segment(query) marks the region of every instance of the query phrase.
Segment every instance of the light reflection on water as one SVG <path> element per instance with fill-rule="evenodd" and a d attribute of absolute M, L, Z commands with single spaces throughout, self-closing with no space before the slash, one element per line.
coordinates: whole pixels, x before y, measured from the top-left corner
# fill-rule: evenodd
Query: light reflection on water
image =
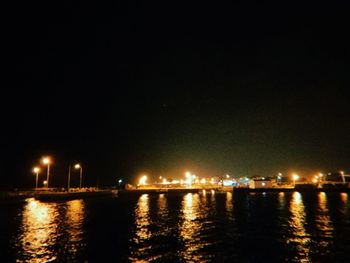
<path fill-rule="evenodd" d="M 187 193 L 184 197 L 182 204 L 182 219 L 183 221 L 180 227 L 180 236 L 184 244 L 185 248 L 181 253 L 183 258 L 188 262 L 199 261 L 201 257 L 199 252 L 204 246 L 203 242 L 200 242 L 200 236 L 203 225 L 199 220 L 201 216 L 205 216 L 201 212 L 200 199 L 198 194 Z"/>
<path fill-rule="evenodd" d="M 306 231 L 305 227 L 306 221 L 306 216 L 305 209 L 302 198 L 301 194 L 298 192 L 294 192 L 290 204 L 290 211 L 291 215 L 289 221 L 291 229 L 293 235 L 289 238 L 287 243 L 295 246 L 297 253 L 294 258 L 297 259 L 301 262 L 309 262 L 310 242 L 311 241 L 310 236 Z"/>
<path fill-rule="evenodd" d="M 135 217 L 136 225 L 136 236 L 133 240 L 137 243 L 141 243 L 144 240 L 148 239 L 151 235 L 151 233 L 149 229 L 150 222 L 149 207 L 149 198 L 148 194 L 143 194 L 139 199 L 135 213 L 136 219 Z"/>
<path fill-rule="evenodd" d="M 145 194 L 135 198 L 126 197 L 119 202 L 111 201 L 109 206 L 95 206 L 94 213 L 101 213 L 100 207 L 109 212 L 105 213 L 119 219 L 121 214 L 128 214 L 128 221 L 116 221 L 115 225 L 111 224 L 105 225 L 105 232 L 112 230 L 118 241 L 110 244 L 117 250 L 122 242 L 127 245 L 123 260 L 135 262 L 195 262 L 218 261 L 253 262 L 263 257 L 254 254 L 257 250 L 252 247 L 259 248 L 259 253 L 265 254 L 264 259 L 284 260 L 288 262 L 319 262 L 325 259 L 332 261 L 334 253 L 339 258 L 349 258 L 345 252 L 350 249 L 350 222 L 348 193 L 280 193 L 263 195 L 258 193 L 252 195 L 203 191 L 195 193 L 173 195 L 169 194 Z M 28 198 L 21 209 L 16 240 L 12 243 L 16 250 L 14 261 L 21 262 L 79 262 L 90 261 L 88 254 L 89 249 L 96 250 L 96 255 L 106 252 L 103 242 L 89 247 L 92 241 L 86 233 L 99 230 L 100 224 L 104 222 L 115 222 L 114 219 L 110 221 L 89 219 L 89 230 L 86 223 L 87 215 L 91 213 L 90 201 L 79 200 L 55 203 L 44 203 Z M 118 229 L 130 226 L 122 237 Z M 264 230 L 265 227 L 275 227 L 275 230 Z M 108 257 L 116 254 L 110 251 Z M 272 222 L 264 225 L 264 221 Z M 101 233 L 103 241 L 105 233 Z M 274 231 L 279 234 L 273 236 Z"/>
<path fill-rule="evenodd" d="M 233 221 L 234 219 L 233 211 L 232 194 L 231 192 L 227 192 L 226 195 L 226 208 L 227 216 L 229 220 L 229 221 Z"/>
<path fill-rule="evenodd" d="M 322 192 L 321 192 L 319 193 L 318 194 L 318 212 L 315 220 L 316 222 L 316 226 L 318 230 L 319 239 L 318 246 L 320 250 L 323 253 L 328 252 L 332 244 L 333 235 L 334 227 L 333 229 L 333 224 L 331 220 L 327 206 L 327 197 L 326 193 Z"/>
<path fill-rule="evenodd" d="M 52 248 L 52 246 L 57 242 L 57 233 L 58 225 L 56 219 L 58 215 L 57 206 L 54 204 L 46 203 L 42 203 L 33 199 L 29 199 L 24 209 L 21 230 L 21 234 L 19 239 L 23 252 L 17 256 L 21 257 L 16 260 L 22 262 L 49 262 L 55 260 L 56 256 Z"/>
<path fill-rule="evenodd" d="M 84 220 L 86 215 L 85 210 L 85 204 L 83 200 L 73 200 L 68 202 L 67 203 L 66 217 L 67 221 L 65 227 L 66 232 L 67 230 L 67 237 L 66 235 L 67 240 L 65 246 L 67 253 L 67 259 L 72 262 L 73 260 L 79 258 L 79 254 L 81 254 L 84 250 L 86 246 L 86 242 L 82 242 L 85 238 Z"/>
<path fill-rule="evenodd" d="M 346 193 L 340 193 L 341 206 L 340 210 L 343 215 L 347 215 L 348 213 L 348 194 Z"/>
<path fill-rule="evenodd" d="M 148 244 L 148 240 L 151 236 L 151 232 L 149 228 L 151 223 L 150 219 L 149 194 L 144 194 L 139 197 L 134 213 L 135 219 L 135 227 L 134 234 L 132 239 L 133 247 L 130 248 L 130 253 L 129 260 L 133 262 L 147 262 L 148 255 L 150 250 L 151 250 L 151 246 Z"/>
<path fill-rule="evenodd" d="M 86 245 L 83 239 L 83 222 L 84 218 L 83 205 L 82 201 L 78 200 L 65 203 L 47 203 L 38 201 L 32 198 L 27 199 L 22 214 L 22 220 L 19 234 L 15 242 L 18 247 L 17 262 L 34 262 L 36 263 L 56 261 L 59 254 L 65 253 L 65 258 L 69 261 L 75 262 L 76 258 L 76 254 Z M 62 213 L 66 212 L 65 217 Z M 61 219 L 66 218 L 66 220 Z"/>

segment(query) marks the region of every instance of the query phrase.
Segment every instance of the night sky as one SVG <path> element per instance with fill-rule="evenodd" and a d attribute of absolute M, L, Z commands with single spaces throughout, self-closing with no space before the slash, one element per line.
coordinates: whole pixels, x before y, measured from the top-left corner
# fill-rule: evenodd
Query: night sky
<path fill-rule="evenodd" d="M 35 180 L 30 170 L 44 154 L 53 156 L 52 185 L 62 186 L 66 179 L 68 163 L 78 161 L 84 165 L 85 179 L 88 184 L 113 185 L 119 177 L 131 181 L 142 172 L 155 176 L 182 176 L 185 170 L 190 170 L 200 176 L 222 175 L 227 173 L 234 176 L 271 175 L 281 172 L 296 172 L 303 174 L 343 170 L 350 171 L 350 81 L 349 4 L 345 1 L 332 1 L 325 5 L 302 1 L 278 1 L 267 4 L 246 3 L 219 5 L 169 3 L 113 1 L 97 5 L 87 1 L 74 4 L 66 1 L 41 5 L 32 1 L 9 7 L 3 37 L 6 68 L 0 93 L 1 139 L 0 174 L 2 187 L 31 187 Z"/>

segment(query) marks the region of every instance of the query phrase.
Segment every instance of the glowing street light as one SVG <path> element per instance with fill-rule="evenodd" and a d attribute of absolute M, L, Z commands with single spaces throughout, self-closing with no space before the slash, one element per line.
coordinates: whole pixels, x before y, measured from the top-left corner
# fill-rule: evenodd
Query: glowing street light
<path fill-rule="evenodd" d="M 46 188 L 47 184 L 47 180 L 44 180 L 43 183 L 43 184 Z"/>
<path fill-rule="evenodd" d="M 323 173 L 319 173 L 319 180 L 322 181 L 324 174 Z"/>
<path fill-rule="evenodd" d="M 299 178 L 299 175 L 295 174 L 293 176 L 294 188 L 296 183 L 296 182 Z"/>
<path fill-rule="evenodd" d="M 46 186 L 48 189 L 49 185 L 50 169 L 51 160 L 50 157 L 43 157 L 42 159 L 42 163 L 45 165 L 47 165 L 47 173 Z"/>
<path fill-rule="evenodd" d="M 144 175 L 140 178 L 139 183 L 139 185 L 146 185 L 148 177 L 146 176 L 148 175 Z"/>
<path fill-rule="evenodd" d="M 192 184 L 192 180 L 194 179 L 192 175 L 188 170 L 185 174 L 186 180 L 184 181 L 185 183 L 186 184 L 191 186 Z"/>
<path fill-rule="evenodd" d="M 166 180 L 165 177 L 162 181 L 162 184 L 168 184 L 167 178 Z"/>
<path fill-rule="evenodd" d="M 281 180 L 283 175 L 280 171 L 277 176 L 277 183 L 281 183 Z"/>
<path fill-rule="evenodd" d="M 74 168 L 77 170 L 80 170 L 80 181 L 79 188 L 82 188 L 82 176 L 83 170 L 82 166 L 78 163 L 79 164 L 75 164 Z"/>
<path fill-rule="evenodd" d="M 36 184 L 35 189 L 37 192 L 38 184 L 38 175 L 39 177 L 40 168 L 38 167 L 34 167 L 33 169 L 33 173 L 36 174 Z"/>

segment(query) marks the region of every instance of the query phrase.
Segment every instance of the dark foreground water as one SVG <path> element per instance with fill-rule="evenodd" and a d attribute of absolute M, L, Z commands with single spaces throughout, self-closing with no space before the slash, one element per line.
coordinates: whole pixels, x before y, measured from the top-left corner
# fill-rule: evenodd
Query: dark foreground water
<path fill-rule="evenodd" d="M 174 262 L 350 262 L 350 201 L 347 193 L 275 193 L 239 194 L 206 192 L 198 194 L 161 194 L 78 200 L 56 203 L 45 203 L 30 199 L 20 202 L 1 201 L 0 232 L 0 262 Z"/>

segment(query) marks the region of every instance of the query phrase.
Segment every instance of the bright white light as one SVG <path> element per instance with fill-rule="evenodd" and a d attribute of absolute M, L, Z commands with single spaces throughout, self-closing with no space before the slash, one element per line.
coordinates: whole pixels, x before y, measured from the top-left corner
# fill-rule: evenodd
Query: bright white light
<path fill-rule="evenodd" d="M 167 179 L 164 178 L 162 181 L 162 184 L 169 184 L 169 181 L 168 183 Z"/>
<path fill-rule="evenodd" d="M 51 163 L 49 162 L 51 162 L 49 157 L 44 157 L 42 160 L 43 164 L 47 165 Z"/>
<path fill-rule="evenodd" d="M 139 181 L 139 185 L 146 185 L 147 180 L 147 176 L 145 175 L 143 175 L 140 179 Z"/>
<path fill-rule="evenodd" d="M 233 180 L 223 180 L 223 185 L 226 186 L 232 186 L 233 184 Z"/>

